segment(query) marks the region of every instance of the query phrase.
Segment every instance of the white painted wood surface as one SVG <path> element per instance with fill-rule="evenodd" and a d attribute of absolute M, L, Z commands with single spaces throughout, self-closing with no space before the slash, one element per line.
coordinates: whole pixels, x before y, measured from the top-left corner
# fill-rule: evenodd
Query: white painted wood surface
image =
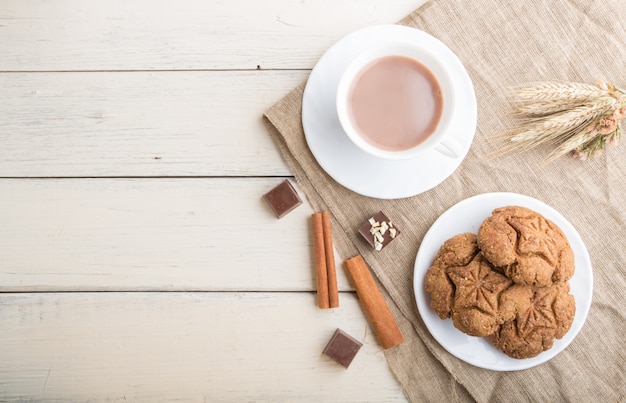
<path fill-rule="evenodd" d="M 232 0 L 207 1 L 203 0 L 163 1 L 137 0 L 94 0 L 86 2 L 79 0 L 59 0 L 50 2 L 35 0 L 3 0 L 0 4 L 0 50 L 1 71 L 129 70 L 254 69 L 258 66 L 264 69 L 310 69 L 327 47 L 344 35 L 356 29 L 377 23 L 394 23 L 422 4 L 424 0 L 370 0 L 364 1 L 342 0 L 319 0 L 313 1 L 291 0 L 266 0 L 262 1 Z"/>
<path fill-rule="evenodd" d="M 307 203 L 278 220 L 260 196 L 284 180 L 284 178 L 242 178 L 22 179 L 0 180 L 0 244 L 3 249 L 0 268 L 0 291 L 102 291 L 164 290 L 237 291 L 315 291 L 310 215 L 314 212 Z M 338 284 L 341 290 L 353 290 L 343 270 L 338 270 Z M 337 265 L 342 263 L 336 254 Z"/>
<path fill-rule="evenodd" d="M 281 0 L 243 1 L 60 0 L 56 1 L 6 0 L 0 1 L 0 329 L 0 401 L 402 401 L 406 399 L 388 368 L 342 267 L 338 266 L 341 308 L 324 311 L 316 309 L 310 235 L 310 207 L 307 202 L 279 221 L 261 200 L 261 194 L 291 175 L 261 121 L 262 112 L 304 80 L 325 49 L 349 31 L 377 23 L 394 23 L 422 4 L 424 0 L 318 1 Z M 348 371 L 321 355 L 325 343 L 338 326 L 365 343 Z"/>
<path fill-rule="evenodd" d="M 314 295 L 307 293 L 87 293 L 1 294 L 0 393 L 2 400 L 103 401 L 311 401 L 403 401 L 404 397 L 389 372 L 385 370 L 385 359 L 362 315 L 354 293 L 341 293 L 341 308 L 327 311 L 316 309 Z M 337 326 L 365 343 L 347 371 L 321 353 Z"/>
<path fill-rule="evenodd" d="M 28 73 L 0 73 L 2 96 L 0 112 L 0 172 L 3 177 L 132 176 L 248 176 L 291 175 L 262 123 L 262 112 L 307 78 L 309 71 L 243 71 Z"/>

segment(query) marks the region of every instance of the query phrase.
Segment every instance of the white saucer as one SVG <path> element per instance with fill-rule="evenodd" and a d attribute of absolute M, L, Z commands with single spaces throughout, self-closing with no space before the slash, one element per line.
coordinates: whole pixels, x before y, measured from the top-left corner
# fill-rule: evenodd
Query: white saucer
<path fill-rule="evenodd" d="M 365 196 L 383 199 L 394 199 L 408 197 L 427 191 L 440 183 L 453 173 L 467 154 L 475 133 L 477 114 L 476 100 L 472 82 L 463 65 L 453 52 L 439 40 L 420 30 L 400 25 L 377 25 L 353 32 L 337 42 L 321 57 L 311 73 L 304 90 L 302 105 L 302 122 L 307 142 L 312 153 L 320 165 L 332 178 L 345 187 Z M 395 161 L 380 159 L 364 152 L 350 141 L 340 125 L 336 111 L 335 100 L 338 83 L 343 71 L 354 57 L 372 45 L 389 42 L 417 42 L 429 47 L 431 51 L 436 52 L 451 70 L 458 97 L 458 110 L 450 131 L 461 147 L 462 155 L 458 158 L 451 158 L 433 150 L 415 159 Z"/>
<path fill-rule="evenodd" d="M 466 199 L 451 207 L 436 220 L 422 240 L 416 259 L 414 273 L 414 291 L 418 309 L 423 320 L 433 337 L 449 352 L 461 360 L 478 367 L 499 371 L 510 371 L 526 369 L 548 361 L 562 351 L 571 343 L 583 326 L 591 306 L 593 290 L 593 275 L 590 257 L 581 237 L 574 227 L 558 211 L 538 200 L 527 196 L 511 193 L 486 193 Z M 491 345 L 485 338 L 469 336 L 456 329 L 450 319 L 442 320 L 430 306 L 430 298 L 424 290 L 424 277 L 441 245 L 448 239 L 455 235 L 466 232 L 476 233 L 483 220 L 488 217 L 495 208 L 513 205 L 524 206 L 540 213 L 558 225 L 567 237 L 575 256 L 575 275 L 569 280 L 571 292 L 575 299 L 576 313 L 570 329 L 563 338 L 555 340 L 552 348 L 534 357 L 526 359 L 516 359 L 509 357 Z"/>

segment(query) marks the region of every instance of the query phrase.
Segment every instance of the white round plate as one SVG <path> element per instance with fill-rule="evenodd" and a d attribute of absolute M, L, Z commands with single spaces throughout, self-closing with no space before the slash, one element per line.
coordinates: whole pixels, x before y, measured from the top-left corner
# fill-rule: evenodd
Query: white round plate
<path fill-rule="evenodd" d="M 511 193 L 486 193 L 463 200 L 449 209 L 438 218 L 426 234 L 420 246 L 416 259 L 414 274 L 414 291 L 419 312 L 431 334 L 446 350 L 461 360 L 478 367 L 499 371 L 510 371 L 526 369 L 548 361 L 562 351 L 571 343 L 583 326 L 591 305 L 593 289 L 593 276 L 590 258 L 582 239 L 576 230 L 558 211 L 538 200 L 527 196 Z M 563 338 L 555 340 L 552 348 L 534 357 L 526 359 L 516 359 L 509 357 L 491 345 L 485 338 L 468 336 L 455 328 L 450 319 L 441 320 L 430 306 L 430 296 L 424 291 L 424 277 L 441 245 L 448 239 L 457 234 L 468 232 L 476 233 L 484 219 L 490 216 L 495 208 L 514 205 L 526 207 L 542 214 L 560 227 L 568 239 L 575 255 L 575 272 L 570 282 L 571 291 L 576 303 L 576 312 L 571 328 Z"/>
<path fill-rule="evenodd" d="M 307 142 L 312 153 L 320 165 L 332 178 L 345 187 L 365 196 L 383 199 L 394 199 L 412 196 L 433 188 L 453 173 L 467 154 L 475 133 L 477 114 L 476 99 L 472 82 L 461 62 L 447 46 L 427 33 L 413 28 L 397 25 L 377 25 L 351 33 L 336 43 L 321 57 L 309 76 L 303 95 L 302 106 L 302 122 Z M 434 150 L 416 158 L 396 161 L 377 158 L 361 150 L 348 139 L 339 122 L 336 110 L 336 91 L 342 73 L 355 56 L 374 45 L 390 42 L 419 42 L 437 54 L 450 68 L 458 96 L 458 109 L 449 131 L 461 147 L 462 155 L 457 158 L 450 158 Z"/>

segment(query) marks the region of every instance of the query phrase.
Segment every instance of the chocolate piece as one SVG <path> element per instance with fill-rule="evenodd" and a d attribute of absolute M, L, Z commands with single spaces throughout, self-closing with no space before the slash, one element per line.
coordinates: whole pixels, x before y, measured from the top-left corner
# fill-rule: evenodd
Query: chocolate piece
<path fill-rule="evenodd" d="M 396 228 L 394 224 L 386 215 L 379 211 L 359 228 L 359 232 L 365 239 L 376 251 L 380 251 L 388 244 L 400 234 L 400 231 Z"/>
<path fill-rule="evenodd" d="M 289 181 L 290 180 L 285 180 L 267 193 L 263 197 L 278 218 L 281 218 L 301 204 L 303 203 L 296 191 Z"/>
<path fill-rule="evenodd" d="M 346 368 L 348 367 L 363 344 L 340 329 L 337 329 L 324 350 L 323 353 Z"/>

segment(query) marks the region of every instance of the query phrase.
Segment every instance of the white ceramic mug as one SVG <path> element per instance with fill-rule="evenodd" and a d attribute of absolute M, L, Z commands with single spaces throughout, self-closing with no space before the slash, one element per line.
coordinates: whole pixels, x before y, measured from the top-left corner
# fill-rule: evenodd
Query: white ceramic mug
<path fill-rule="evenodd" d="M 413 158 L 433 149 L 450 158 L 459 158 L 462 154 L 461 146 L 448 132 L 456 110 L 456 100 L 454 84 L 447 66 L 431 51 L 417 44 L 411 43 L 389 43 L 371 48 L 357 55 L 349 64 L 340 78 L 336 98 L 336 107 L 340 123 L 346 134 L 354 144 L 364 151 L 379 158 L 399 160 Z M 353 82 L 364 68 L 374 61 L 387 56 L 401 56 L 413 59 L 428 69 L 433 75 L 437 81 L 441 90 L 443 102 L 441 116 L 434 131 L 420 143 L 408 149 L 397 150 L 387 150 L 376 146 L 362 136 L 355 127 L 350 116 L 349 98 Z"/>

